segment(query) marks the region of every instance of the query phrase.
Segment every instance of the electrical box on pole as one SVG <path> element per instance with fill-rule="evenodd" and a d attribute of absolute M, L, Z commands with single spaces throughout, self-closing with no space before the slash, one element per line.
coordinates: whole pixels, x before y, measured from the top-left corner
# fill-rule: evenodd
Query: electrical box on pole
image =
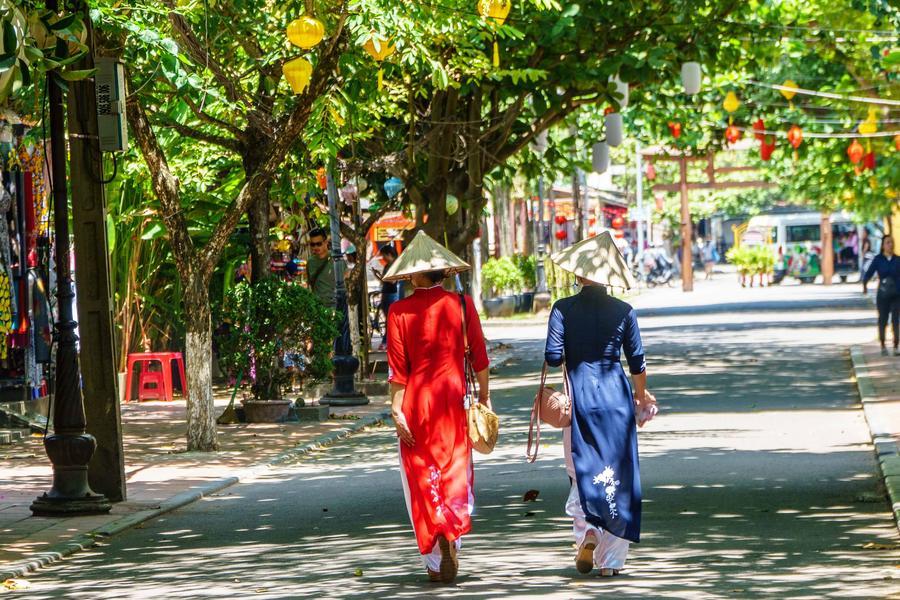
<path fill-rule="evenodd" d="M 94 59 L 96 68 L 95 82 L 100 151 L 117 152 L 128 150 L 128 140 L 125 111 L 126 91 L 124 73 L 124 64 L 112 58 L 98 57 Z"/>

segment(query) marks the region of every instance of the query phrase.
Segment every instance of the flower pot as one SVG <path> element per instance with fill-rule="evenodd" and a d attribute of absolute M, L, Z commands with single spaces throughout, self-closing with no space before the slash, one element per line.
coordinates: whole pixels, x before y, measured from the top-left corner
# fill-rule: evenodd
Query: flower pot
<path fill-rule="evenodd" d="M 243 403 L 247 423 L 272 423 L 279 422 L 285 418 L 288 414 L 291 402 L 290 400 L 245 400 Z"/>
<path fill-rule="evenodd" d="M 486 315 L 489 318 L 496 318 L 500 316 L 500 311 L 502 304 L 502 300 L 499 298 L 493 298 L 482 301 Z"/>
<path fill-rule="evenodd" d="M 525 292 L 520 295 L 521 301 L 520 312 L 529 313 L 533 311 L 534 303 L 534 292 Z"/>
<path fill-rule="evenodd" d="M 499 311 L 499 317 L 508 317 L 512 316 L 515 312 L 516 306 L 516 296 L 509 295 L 511 296 L 504 296 L 500 297 L 501 304 Z"/>

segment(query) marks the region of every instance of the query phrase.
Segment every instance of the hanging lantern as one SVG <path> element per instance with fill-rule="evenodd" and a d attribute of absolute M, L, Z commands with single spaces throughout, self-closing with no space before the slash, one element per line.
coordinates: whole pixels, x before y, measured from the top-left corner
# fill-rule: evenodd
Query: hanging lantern
<path fill-rule="evenodd" d="M 324 26 L 322 22 L 310 16 L 306 15 L 299 18 L 291 22 L 287 28 L 287 36 L 289 41 L 296 46 L 305 49 L 310 49 L 317 45 L 324 38 Z"/>
<path fill-rule="evenodd" d="M 656 171 L 654 166 L 652 162 L 648 162 L 645 172 L 645 175 L 648 181 L 653 181 L 656 177 Z"/>
<path fill-rule="evenodd" d="M 366 51 L 375 61 L 379 63 L 378 80 L 378 88 L 380 91 L 383 87 L 383 69 L 382 65 L 383 61 L 392 55 L 395 50 L 395 46 L 390 43 L 390 38 L 386 39 L 374 34 L 365 43 L 363 47 Z"/>
<path fill-rule="evenodd" d="M 615 112 L 615 108 L 612 106 L 607 106 L 604 110 L 604 116 L 608 115 Z"/>
<path fill-rule="evenodd" d="M 327 186 L 327 173 L 325 167 L 321 167 L 316 171 L 316 175 L 318 186 L 319 184 L 320 189 L 325 190 Z"/>
<path fill-rule="evenodd" d="M 852 164 L 858 165 L 863 158 L 865 151 L 863 147 L 857 140 L 853 140 L 847 150 L 848 157 Z"/>
<path fill-rule="evenodd" d="M 723 104 L 723 108 L 730 114 L 735 112 L 740 107 L 741 103 L 734 91 L 730 90 L 726 95 Z"/>
<path fill-rule="evenodd" d="M 561 241 L 567 239 L 568 235 L 567 231 L 561 229 L 556 231 L 555 236 L 557 239 Z"/>
<path fill-rule="evenodd" d="M 677 122 L 669 122 L 668 127 L 672 136 L 676 139 L 680 138 L 682 132 L 682 128 L 681 123 Z"/>
<path fill-rule="evenodd" d="M 623 110 L 627 107 L 629 99 L 629 88 L 628 84 L 622 81 L 617 74 L 609 78 L 609 83 L 615 87 L 615 91 L 617 95 L 621 96 L 621 99 L 617 100 L 619 106 L 619 110 Z"/>
<path fill-rule="evenodd" d="M 792 99 L 796 94 L 796 90 L 799 89 L 797 84 L 791 79 L 785 81 L 782 85 L 782 87 L 787 89 L 781 89 L 780 92 L 784 98 L 788 100 L 790 108 L 793 109 Z"/>
<path fill-rule="evenodd" d="M 764 141 L 765 137 L 765 125 L 763 119 L 759 118 L 753 125 L 754 137 L 759 141 Z"/>
<path fill-rule="evenodd" d="M 299 94 L 303 93 L 309 83 L 312 73 L 313 68 L 311 63 L 304 58 L 300 57 L 292 60 L 284 64 L 282 69 L 285 77 L 291 87 L 294 94 Z"/>
<path fill-rule="evenodd" d="M 459 208 L 459 201 L 457 197 L 452 194 L 448 194 L 446 198 L 445 204 L 446 214 L 449 216 L 455 215 Z"/>
<path fill-rule="evenodd" d="M 563 215 L 557 215 L 555 218 L 555 223 L 558 225 L 565 225 L 567 221 L 567 218 Z"/>
<path fill-rule="evenodd" d="M 357 184 L 358 190 L 360 194 L 364 193 L 368 188 L 368 182 L 366 179 L 362 178 L 358 178 L 357 180 Z"/>
<path fill-rule="evenodd" d="M 341 199 L 346 205 L 351 206 L 357 201 L 359 197 L 358 187 L 351 183 L 344 187 L 339 189 L 339 194 Z"/>
<path fill-rule="evenodd" d="M 774 151 L 776 147 L 776 138 L 773 136 L 765 136 L 760 146 L 760 156 L 761 160 L 766 161 L 770 160 Z"/>
<path fill-rule="evenodd" d="M 702 73 L 700 64 L 696 62 L 685 62 L 681 68 L 681 77 L 684 90 L 687 95 L 695 95 L 700 92 L 702 79 Z"/>
<path fill-rule="evenodd" d="M 397 177 L 391 177 L 385 181 L 384 185 L 384 189 L 389 199 L 392 199 L 398 195 L 402 190 L 404 186 L 403 181 Z"/>
<path fill-rule="evenodd" d="M 803 138 L 802 129 L 796 125 L 792 125 L 787 134 L 787 138 L 794 150 L 793 156 L 794 160 L 798 160 L 798 147 L 802 144 Z"/>
<path fill-rule="evenodd" d="M 621 113 L 609 113 L 605 118 L 606 143 L 611 147 L 617 147 L 622 143 L 623 135 L 623 122 Z"/>
<path fill-rule="evenodd" d="M 895 148 L 896 150 L 900 151 L 900 134 L 896 134 L 894 138 L 894 142 Z"/>
<path fill-rule="evenodd" d="M 660 194 L 654 195 L 654 200 L 655 206 L 657 211 L 661 211 L 664 210 L 664 196 Z"/>
<path fill-rule="evenodd" d="M 612 228 L 617 229 L 622 229 L 625 225 L 625 219 L 621 216 L 617 216 L 612 219 L 611 224 Z"/>
<path fill-rule="evenodd" d="M 478 0 L 478 11 L 483 19 L 493 21 L 494 27 L 499 27 L 503 25 L 511 9 L 511 0 Z M 495 68 L 499 67 L 499 48 L 495 33 L 495 38 L 493 44 L 493 59 L 492 63 Z"/>
<path fill-rule="evenodd" d="M 870 135 L 876 133 L 878 129 L 877 122 L 877 118 L 875 109 L 870 108 L 867 118 L 859 124 L 858 129 L 859 133 L 866 135 Z"/>
<path fill-rule="evenodd" d="M 609 145 L 605 142 L 598 142 L 593 145 L 592 152 L 592 167 L 595 173 L 602 174 L 607 170 L 609 165 Z"/>
<path fill-rule="evenodd" d="M 742 134 L 741 130 L 737 127 L 733 125 L 729 125 L 725 131 L 725 138 L 729 144 L 734 144 L 741 138 Z"/>
<path fill-rule="evenodd" d="M 864 169 L 869 170 L 874 170 L 876 167 L 876 158 L 875 153 L 870 151 L 865 154 L 863 161 L 863 165 Z"/>

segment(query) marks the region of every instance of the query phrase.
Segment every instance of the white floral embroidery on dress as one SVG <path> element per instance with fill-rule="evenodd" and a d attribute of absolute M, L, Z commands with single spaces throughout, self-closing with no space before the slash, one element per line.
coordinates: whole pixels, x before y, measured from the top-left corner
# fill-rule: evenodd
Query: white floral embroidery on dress
<path fill-rule="evenodd" d="M 443 512 L 443 503 L 440 491 L 440 485 L 441 475 L 436 466 L 432 465 L 429 469 L 429 478 L 431 485 L 431 500 L 435 507 L 436 514 L 440 517 Z"/>
<path fill-rule="evenodd" d="M 606 466 L 602 473 L 598 474 L 593 481 L 594 485 L 604 484 L 604 489 L 606 496 L 606 500 L 609 507 L 611 518 L 615 519 L 618 515 L 615 499 L 615 493 L 621 481 L 615 479 L 615 473 L 611 466 Z"/>

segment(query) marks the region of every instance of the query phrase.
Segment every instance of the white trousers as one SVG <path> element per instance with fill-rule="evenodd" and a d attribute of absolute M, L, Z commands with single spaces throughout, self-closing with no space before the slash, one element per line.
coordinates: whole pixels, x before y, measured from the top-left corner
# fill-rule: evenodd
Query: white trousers
<path fill-rule="evenodd" d="M 440 572 L 441 552 L 438 544 L 436 541 L 429 554 L 421 555 L 422 561 L 425 567 L 429 570 L 435 572 Z M 405 501 L 411 524 L 415 527 L 412 517 L 409 485 L 401 458 L 400 465 L 400 472 Z M 461 537 L 453 542 L 458 553 L 461 547 Z M 473 497 L 472 499 L 471 489 L 469 494 L 470 502 L 469 512 L 472 512 Z"/>
<path fill-rule="evenodd" d="M 577 546 L 580 548 L 589 534 L 595 538 L 596 544 L 594 555 L 594 563 L 599 568 L 621 570 L 624 566 L 626 560 L 630 542 L 612 534 L 587 522 L 581 503 L 575 478 L 575 471 L 571 448 L 571 427 L 563 429 L 564 446 L 566 469 L 568 475 L 573 481 L 566 503 L 566 513 L 573 518 L 573 532 Z"/>

